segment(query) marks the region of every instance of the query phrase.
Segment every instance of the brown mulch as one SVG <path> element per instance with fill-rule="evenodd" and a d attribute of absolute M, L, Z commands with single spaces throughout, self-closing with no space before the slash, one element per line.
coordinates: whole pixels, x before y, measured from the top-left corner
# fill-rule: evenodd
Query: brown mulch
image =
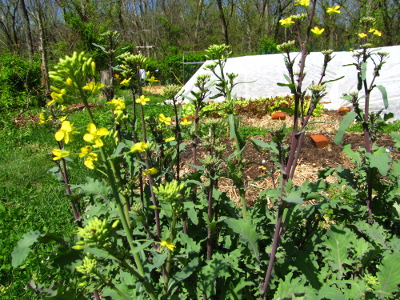
<path fill-rule="evenodd" d="M 362 133 L 346 133 L 342 144 L 338 145 L 334 144 L 333 142 L 343 116 L 334 111 L 325 111 L 323 116 L 313 118 L 314 123 L 309 126 L 304 141 L 301 154 L 293 181 L 295 185 L 300 185 L 307 180 L 311 182 L 318 180 L 318 171 L 329 167 L 335 168 L 341 165 L 348 168 L 352 167 L 351 163 L 342 151 L 345 144 L 350 144 L 353 149 L 364 147 L 364 138 Z M 244 171 L 244 177 L 247 189 L 246 194 L 246 200 L 249 205 L 255 201 L 261 191 L 279 185 L 279 172 L 274 172 L 273 175 L 260 180 L 254 181 L 254 180 L 277 168 L 269 162 L 268 154 L 262 154 L 257 151 L 251 142 L 247 142 L 244 152 L 243 151 L 245 161 L 249 163 Z M 243 125 L 267 128 L 279 128 L 285 121 L 289 127 L 292 123 L 292 116 L 287 116 L 286 120 L 272 120 L 270 116 L 266 116 L 262 118 L 245 118 L 241 120 Z M 237 190 L 234 186 L 231 179 L 221 177 L 219 180 L 219 190 L 226 191 L 228 195 L 235 203 L 239 204 L 239 194 Z M 325 135 L 332 143 L 324 148 L 317 148 L 313 143 L 311 139 L 311 135 Z M 377 143 L 380 146 L 388 148 L 393 146 L 392 138 L 386 134 L 382 134 Z M 227 138 L 223 140 L 227 146 L 227 151 L 226 156 L 233 152 L 233 148 L 232 141 Z M 187 146 L 187 151 L 184 156 L 185 161 L 192 163 L 191 158 L 191 147 Z M 270 140 L 270 136 L 257 136 L 256 138 L 266 141 Z M 201 157 L 205 155 L 204 151 L 199 146 L 199 156 Z M 187 165 L 183 167 L 184 172 L 190 172 L 191 168 Z M 327 178 L 330 182 L 334 178 Z M 392 154 L 398 156 L 396 152 Z"/>

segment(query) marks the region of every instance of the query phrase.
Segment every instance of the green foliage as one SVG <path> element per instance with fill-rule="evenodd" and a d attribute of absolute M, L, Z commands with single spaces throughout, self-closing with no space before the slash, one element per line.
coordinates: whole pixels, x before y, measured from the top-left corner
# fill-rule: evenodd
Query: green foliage
<path fill-rule="evenodd" d="M 159 70 L 157 77 L 162 83 L 167 84 L 182 84 L 188 81 L 200 67 L 205 60 L 205 53 L 199 53 L 193 52 L 185 53 L 180 52 L 176 53 L 172 53 L 167 55 L 161 60 L 155 61 L 151 59 L 149 63 L 150 69 Z"/>
<path fill-rule="evenodd" d="M 277 44 L 274 40 L 270 39 L 267 39 L 263 37 L 260 40 L 260 46 L 259 50 L 260 54 L 270 54 L 279 53 L 279 51 L 277 49 Z"/>
<path fill-rule="evenodd" d="M 54 141 L 54 132 L 68 129 L 59 119 L 57 102 L 52 108 L 56 117 L 41 127 L 34 125 L 18 130 L 12 121 L 3 121 L 7 130 L 0 131 L 0 178 L 4 184 L 0 192 L 0 232 L 12 237 L 1 245 L 7 249 L 0 252 L 2 281 L 8 289 L 13 281 L 19 281 L 11 295 L 15 297 L 87 299 L 96 291 L 103 297 L 118 299 L 255 299 L 260 297 L 273 246 L 280 239 L 279 246 L 274 254 L 275 261 L 267 296 L 274 299 L 305 297 L 312 299 L 349 299 L 398 298 L 400 237 L 399 232 L 399 184 L 400 164 L 384 149 L 374 145 L 372 153 L 346 145 L 344 151 L 351 161 L 351 170 L 340 166 L 336 169 L 321 170 L 317 181 L 296 185 L 283 168 L 290 148 L 285 141 L 287 133 L 292 132 L 286 126 L 271 132 L 271 141 L 253 140 L 254 145 L 273 167 L 266 175 L 282 174 L 281 183 L 262 191 L 253 206 L 246 206 L 246 191 L 250 184 L 244 180 L 244 167 L 258 162 L 244 160 L 243 154 L 248 137 L 256 133 L 266 134 L 265 129 L 241 127 L 239 115 L 267 114 L 248 101 L 236 99 L 230 95 L 235 76 L 219 79 L 219 92 L 227 96 L 226 102 L 203 104 L 201 95 L 194 94 L 193 107 L 188 104 L 180 110 L 175 98 L 172 105 L 161 105 L 162 99 L 152 99 L 147 102 L 129 95 L 126 90 L 119 90 L 125 105 L 117 118 L 114 109 L 95 98 L 95 93 L 83 88 L 87 83 L 88 60 L 82 59 L 75 71 L 66 63 L 51 75 L 68 88 L 66 96 L 83 101 L 86 110 L 69 112 L 67 118 L 76 129 L 71 131 L 72 140 Z M 221 177 L 231 179 L 240 196 L 242 208 L 237 207 L 219 187 Z M 292 96 L 259 100 L 259 104 L 270 101 L 272 109 L 265 104 L 264 109 L 293 110 Z M 374 223 L 370 218 L 365 202 L 367 178 L 372 178 Z M 69 151 L 69 155 L 58 162 L 51 159 L 50 151 L 58 146 L 57 150 Z M 226 46 L 213 46 L 209 52 L 219 56 L 221 66 L 227 50 Z M 205 156 L 192 161 L 186 157 L 197 146 L 202 146 Z M 78 228 L 74 227 L 68 205 L 76 205 L 79 211 Z M 85 167 L 89 149 L 93 155 L 94 169 Z M 228 152 L 225 141 L 228 132 L 235 150 Z M 80 80 L 70 82 L 64 77 L 82 73 Z M 392 134 L 397 152 L 400 141 L 399 134 Z M 58 184 L 60 179 L 66 184 L 67 198 Z M 19 222 L 28 207 L 27 222 Z M 21 288 L 31 281 L 33 291 Z M 26 174 L 25 164 L 36 166 Z M 42 170 L 50 168 L 56 180 Z M 340 129 L 341 136 L 351 122 L 347 120 L 348 124 Z M 190 162 L 186 170 L 182 173 L 183 162 Z M 282 231 L 274 224 L 281 219 Z M 197 115 L 189 120 L 181 117 Z M 65 162 L 68 172 L 61 168 Z M 335 180 L 324 180 L 331 175 Z"/>
<path fill-rule="evenodd" d="M 39 106 L 43 104 L 44 99 L 42 94 L 40 60 L 35 58 L 32 62 L 16 54 L 7 54 L 0 57 L 0 109 L 2 110 L 11 108 L 22 109 L 32 106 Z"/>
<path fill-rule="evenodd" d="M 243 116 L 256 117 L 260 118 L 278 111 L 283 111 L 290 114 L 293 114 L 294 106 L 294 99 L 290 96 L 277 96 L 277 97 L 253 99 L 239 99 L 235 101 L 234 112 L 239 115 Z M 201 114 L 207 116 L 225 116 L 229 105 L 227 102 L 214 102 L 210 101 L 205 104 L 201 111 Z M 189 116 L 194 115 L 195 109 L 193 103 L 188 103 L 183 106 L 182 111 L 182 116 Z M 319 103 L 313 113 L 313 116 L 321 116 L 323 113 L 323 105 Z M 310 101 L 310 97 L 306 97 L 306 101 Z M 308 109 L 307 105 L 304 110 Z"/>

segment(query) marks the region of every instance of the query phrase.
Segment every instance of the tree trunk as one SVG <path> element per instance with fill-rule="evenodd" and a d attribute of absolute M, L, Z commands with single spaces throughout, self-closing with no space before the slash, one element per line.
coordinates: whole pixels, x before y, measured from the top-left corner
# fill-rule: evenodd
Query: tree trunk
<path fill-rule="evenodd" d="M 48 72 L 48 60 L 46 44 L 46 40 L 43 22 L 42 16 L 42 12 L 40 7 L 38 7 L 37 15 L 37 19 L 39 27 L 39 34 L 40 46 L 41 56 L 42 64 L 41 62 L 42 80 L 42 84 L 45 91 L 45 96 L 49 98 L 50 92 L 50 84 Z"/>
<path fill-rule="evenodd" d="M 218 9 L 219 11 L 219 15 L 221 20 L 222 26 L 222 30 L 224 37 L 224 41 L 226 45 L 229 45 L 229 38 L 227 22 L 225 16 L 223 9 L 222 2 L 222 0 L 217 0 Z"/>
<path fill-rule="evenodd" d="M 21 7 L 22 13 L 24 20 L 26 28 L 25 27 L 26 37 L 26 41 L 29 57 L 32 60 L 34 54 L 34 50 L 32 37 L 30 23 L 28 13 L 25 2 L 25 0 L 20 0 Z"/>

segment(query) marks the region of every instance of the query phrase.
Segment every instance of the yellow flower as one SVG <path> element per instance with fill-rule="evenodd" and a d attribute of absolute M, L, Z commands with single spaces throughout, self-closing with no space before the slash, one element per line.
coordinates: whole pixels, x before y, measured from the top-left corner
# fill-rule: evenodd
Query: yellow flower
<path fill-rule="evenodd" d="M 63 95 L 67 94 L 65 89 L 63 89 L 60 92 L 60 93 L 53 92 L 50 94 L 51 98 L 53 99 L 46 104 L 49 106 L 55 102 L 59 104 L 62 104 L 64 102 Z"/>
<path fill-rule="evenodd" d="M 338 13 L 339 15 L 340 11 L 340 5 L 335 5 L 337 6 L 334 6 L 327 8 L 326 13 L 331 14 Z"/>
<path fill-rule="evenodd" d="M 93 148 L 93 147 L 88 145 L 86 146 L 81 148 L 81 152 L 79 153 L 79 157 L 81 158 L 88 155 L 90 152 L 91 154 L 91 152 Z"/>
<path fill-rule="evenodd" d="M 137 142 L 139 143 L 135 143 L 131 148 L 130 152 L 142 152 L 147 151 L 145 150 L 149 148 L 149 145 L 147 143 L 143 142 Z"/>
<path fill-rule="evenodd" d="M 148 169 L 143 171 L 143 174 L 144 176 L 149 175 L 155 175 L 159 172 L 158 171 L 157 169 L 153 167 L 153 168 Z"/>
<path fill-rule="evenodd" d="M 98 92 L 98 90 L 104 87 L 104 84 L 100 83 L 97 83 L 97 85 L 94 81 L 90 81 L 92 82 L 87 83 L 82 89 L 90 91 L 91 94 L 94 94 Z"/>
<path fill-rule="evenodd" d="M 295 23 L 292 19 L 292 17 L 288 17 L 284 19 L 282 19 L 278 22 L 284 27 L 289 27 L 293 24 Z"/>
<path fill-rule="evenodd" d="M 100 137 L 103 136 L 105 136 L 109 134 L 109 131 L 105 128 L 101 128 L 97 129 L 94 123 L 89 123 L 87 127 L 87 131 L 88 129 L 89 133 L 85 134 L 83 138 L 85 141 L 94 143 L 95 144 L 94 146 L 95 148 L 102 147 L 104 144 Z"/>
<path fill-rule="evenodd" d="M 118 79 L 120 78 L 119 74 L 114 74 L 114 76 L 117 80 Z"/>
<path fill-rule="evenodd" d="M 88 145 L 86 146 L 81 148 L 81 153 L 80 151 L 79 156 L 80 158 L 85 157 L 84 161 L 84 165 L 90 169 L 94 169 L 95 168 L 94 163 L 96 161 L 98 161 L 98 156 L 97 154 L 92 152 L 93 147 Z"/>
<path fill-rule="evenodd" d="M 73 126 L 70 122 L 71 121 L 63 121 L 61 126 L 60 130 L 55 133 L 55 139 L 58 141 L 64 140 L 67 145 L 71 140 L 72 142 L 72 134 L 76 132 L 74 127 Z"/>
<path fill-rule="evenodd" d="M 372 28 L 370 28 L 369 32 L 374 34 L 375 35 L 380 36 L 378 37 L 382 36 L 382 34 L 379 30 Z"/>
<path fill-rule="evenodd" d="M 163 240 L 164 241 L 161 241 L 160 245 L 165 248 L 166 248 L 171 251 L 175 251 L 173 250 L 177 247 L 171 243 L 168 242 Z"/>
<path fill-rule="evenodd" d="M 192 121 L 190 121 L 186 118 L 182 118 L 184 119 L 179 123 L 184 126 L 192 124 Z"/>
<path fill-rule="evenodd" d="M 70 155 L 70 152 L 65 150 L 57 149 L 53 149 L 52 153 L 54 157 L 53 156 L 53 160 L 59 160 Z"/>
<path fill-rule="evenodd" d="M 148 79 L 146 79 L 150 84 L 151 85 L 159 81 L 160 80 L 155 80 L 157 79 L 153 76 L 152 76 Z"/>
<path fill-rule="evenodd" d="M 171 126 L 172 121 L 170 117 L 166 117 L 164 114 L 160 114 L 159 117 L 159 122 L 164 123 L 164 124 L 169 126 L 170 124 Z"/>
<path fill-rule="evenodd" d="M 137 103 L 143 106 L 147 104 L 146 103 L 150 101 L 150 98 L 148 98 L 143 95 L 141 95 L 137 100 L 136 98 L 136 103 Z"/>
<path fill-rule="evenodd" d="M 68 116 L 62 116 L 64 117 L 60 117 L 59 120 L 61 122 L 65 121 L 67 117 Z"/>
<path fill-rule="evenodd" d="M 52 120 L 53 118 L 52 114 L 51 116 L 50 114 L 47 118 L 46 115 L 46 114 L 42 112 L 42 113 L 39 114 L 39 124 L 44 124 Z M 63 119 L 62 121 L 64 121 Z"/>
<path fill-rule="evenodd" d="M 361 38 L 365 38 L 367 35 L 368 34 L 362 33 L 358 33 L 357 35 Z"/>
<path fill-rule="evenodd" d="M 167 138 L 163 141 L 167 142 L 170 142 L 175 140 L 175 137 L 168 137 L 170 138 Z"/>
<path fill-rule="evenodd" d="M 75 87 L 74 86 L 72 79 L 68 77 L 66 80 L 66 84 L 71 88 Z"/>
<path fill-rule="evenodd" d="M 91 169 L 95 169 L 94 161 L 98 161 L 98 155 L 96 153 L 90 152 L 84 160 L 84 164 L 87 168 Z"/>
<path fill-rule="evenodd" d="M 39 116 L 39 124 L 43 124 L 46 123 L 46 117 L 44 113 L 40 113 Z"/>
<path fill-rule="evenodd" d="M 132 78 L 127 78 L 129 79 L 125 79 L 120 82 L 120 84 L 125 86 L 129 86 L 131 79 Z"/>
<path fill-rule="evenodd" d="M 110 101 L 106 103 L 109 104 L 113 107 L 113 113 L 117 115 L 121 114 L 125 108 L 126 106 L 122 98 L 115 98 Z"/>
<path fill-rule="evenodd" d="M 310 4 L 310 0 L 296 0 L 295 3 L 295 5 L 300 5 L 304 7 L 308 7 Z"/>
<path fill-rule="evenodd" d="M 325 29 L 323 28 L 320 29 L 318 26 L 315 26 L 312 30 L 311 28 L 311 32 L 318 36 L 322 34 L 323 33 Z"/>

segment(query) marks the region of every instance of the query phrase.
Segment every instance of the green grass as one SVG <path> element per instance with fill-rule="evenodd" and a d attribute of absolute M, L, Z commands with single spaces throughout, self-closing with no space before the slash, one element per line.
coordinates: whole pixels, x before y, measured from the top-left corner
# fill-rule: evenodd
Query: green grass
<path fill-rule="evenodd" d="M 25 287 L 32 277 L 45 278 L 54 275 L 41 263 L 52 251 L 52 245 L 38 245 L 35 249 L 36 255 L 32 256 L 21 266 L 15 269 L 11 268 L 11 253 L 14 247 L 23 234 L 32 230 L 38 230 L 42 232 L 62 232 L 67 235 L 72 233 L 75 228 L 64 188 L 47 170 L 55 164 L 51 161 L 52 137 L 45 128 L 40 128 L 34 125 L 18 129 L 10 125 L 0 132 L 0 180 L 1 184 L 0 191 L 0 285 L 8 289 L 4 293 L 0 293 L 0 299 L 4 294 L 10 296 L 6 299 L 12 299 L 20 297 L 27 299 L 32 297 L 32 292 Z"/>
<path fill-rule="evenodd" d="M 49 286 L 53 280 L 61 280 L 59 272 L 48 268 L 44 261 L 53 258 L 58 251 L 56 243 L 37 244 L 33 245 L 33 252 L 23 264 L 17 268 L 12 268 L 11 261 L 11 253 L 23 234 L 30 231 L 37 230 L 43 233 L 62 233 L 66 238 L 73 237 L 76 226 L 64 186 L 55 175 L 47 171 L 57 165 L 52 160 L 51 150 L 57 146 L 54 136 L 54 129 L 28 122 L 26 126 L 18 127 L 14 124 L 13 119 L 19 112 L 13 111 L 2 114 L 0 121 L 0 256 L 0 299 L 34 299 L 38 296 L 26 286 L 32 278 L 43 281 L 35 281 Z M 71 184 L 82 184 L 87 176 L 96 177 L 94 171 L 87 169 L 79 159 L 74 159 L 69 165 Z M 163 100 L 162 96 L 150 95 L 152 101 L 144 107 L 146 116 L 152 116 L 157 117 L 161 113 L 172 117 L 173 110 L 170 105 L 159 105 Z M 105 100 L 100 100 L 98 105 L 93 111 L 94 117 L 99 126 L 104 126 L 112 124 L 112 115 Z M 82 136 L 85 132 L 89 119 L 85 111 L 74 111 L 68 115 L 68 119 L 73 122 Z M 84 142 L 77 142 L 82 137 L 76 137 L 76 141 L 68 145 L 69 150 L 78 153 Z M 37 108 L 26 113 L 26 118 L 39 113 Z"/>

